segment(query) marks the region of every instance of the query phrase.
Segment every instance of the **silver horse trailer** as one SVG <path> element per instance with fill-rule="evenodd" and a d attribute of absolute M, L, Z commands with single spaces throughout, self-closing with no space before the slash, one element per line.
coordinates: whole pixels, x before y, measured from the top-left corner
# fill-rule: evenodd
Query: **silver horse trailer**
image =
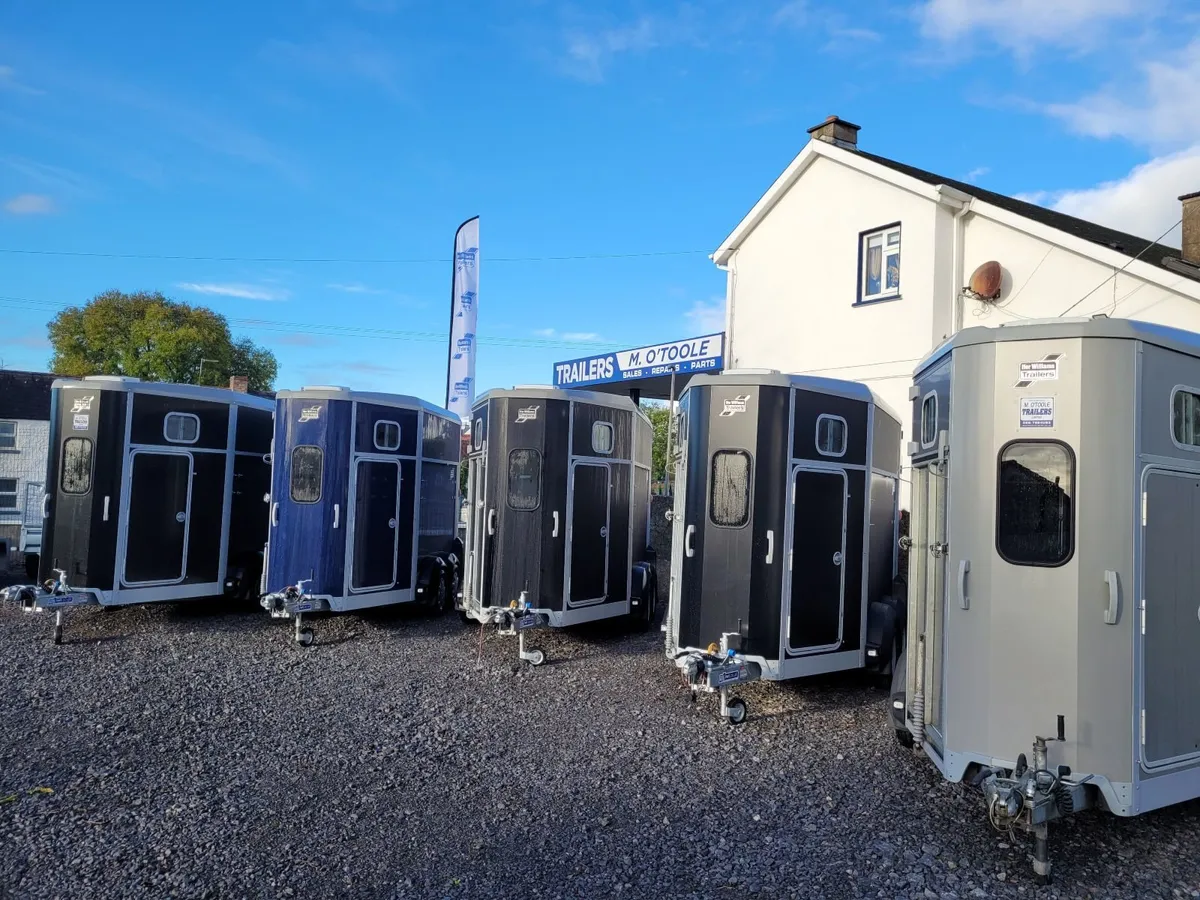
<path fill-rule="evenodd" d="M 1093 806 L 1128 817 L 1200 796 L 1200 336 L 1145 323 L 1100 317 L 963 330 L 919 366 L 912 391 L 914 433 L 907 645 L 891 698 L 893 722 L 902 743 L 918 745 L 949 781 L 968 780 L 982 789 L 990 822 L 999 829 L 1022 828 L 1035 836 L 1034 870 L 1040 882 L 1048 881 L 1047 828 L 1051 821 Z"/>

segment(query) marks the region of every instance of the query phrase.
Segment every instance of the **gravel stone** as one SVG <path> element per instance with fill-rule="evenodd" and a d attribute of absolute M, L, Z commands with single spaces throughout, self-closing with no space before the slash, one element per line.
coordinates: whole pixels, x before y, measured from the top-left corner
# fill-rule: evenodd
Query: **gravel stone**
<path fill-rule="evenodd" d="M 1089 812 L 1051 829 L 1055 884 L 1036 887 L 1029 862 L 1032 842 L 990 829 L 978 794 L 943 781 L 929 761 L 897 746 L 886 721 L 886 692 L 860 673 L 740 689 L 752 715 L 739 729 L 719 721 L 711 695 L 693 704 L 662 650 L 661 632 L 630 632 L 610 622 L 577 631 L 536 631 L 529 642 L 548 654 L 543 667 L 516 666 L 516 641 L 464 626 L 456 615 L 431 620 L 403 609 L 312 619 L 318 642 L 308 650 L 293 645 L 288 624 L 219 600 L 109 610 L 70 610 L 63 646 L 51 645 L 51 617 L 0 608 L 0 668 L 6 679 L 0 714 L 0 898 L 187 897 L 571 898 L 615 896 L 638 898 L 1123 898 L 1200 896 L 1200 802 L 1129 819 Z"/>

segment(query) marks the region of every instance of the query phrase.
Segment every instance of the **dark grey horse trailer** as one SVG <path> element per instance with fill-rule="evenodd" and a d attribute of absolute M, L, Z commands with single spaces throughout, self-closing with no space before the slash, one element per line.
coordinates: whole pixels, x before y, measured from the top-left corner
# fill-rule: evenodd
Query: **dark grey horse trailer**
<path fill-rule="evenodd" d="M 9 594 L 29 607 L 58 610 L 54 638 L 61 640 L 61 609 L 86 603 L 110 606 L 206 597 L 227 593 L 249 596 L 257 592 L 267 528 L 265 497 L 270 488 L 270 449 L 273 401 L 220 388 L 148 382 L 113 375 L 54 381 L 39 576 L 44 586 L 10 589 Z"/>
<path fill-rule="evenodd" d="M 1018 827 L 1034 832 L 1036 876 L 1048 879 L 1047 823 L 1093 805 L 1127 817 L 1200 796 L 1200 336 L 1138 321 L 1099 318 L 963 330 L 919 365 L 911 393 L 914 431 L 909 623 L 906 656 L 892 696 L 893 724 L 902 743 L 918 745 L 949 781 L 969 780 L 983 788 L 990 822 L 1003 831 Z"/>
<path fill-rule="evenodd" d="M 898 418 L 863 384 L 756 370 L 694 376 L 679 401 L 671 586 L 667 622 L 667 650 L 696 686 L 722 690 L 722 712 L 737 724 L 746 714 L 740 700 L 728 709 L 725 687 L 759 677 L 775 681 L 867 666 L 889 672 L 902 631 L 903 597 L 895 594 L 898 486 L 901 428 Z M 721 664 L 731 653 L 736 663 L 732 668 Z"/>
<path fill-rule="evenodd" d="M 538 624 L 561 627 L 627 615 L 647 625 L 654 619 L 656 600 L 654 553 L 649 544 L 650 472 L 653 426 L 630 399 L 606 394 L 539 387 L 487 391 L 474 404 L 470 431 L 466 571 L 459 607 L 468 618 L 522 634 L 521 657 L 539 665 L 544 657 L 539 651 L 524 652 L 523 628 Z"/>

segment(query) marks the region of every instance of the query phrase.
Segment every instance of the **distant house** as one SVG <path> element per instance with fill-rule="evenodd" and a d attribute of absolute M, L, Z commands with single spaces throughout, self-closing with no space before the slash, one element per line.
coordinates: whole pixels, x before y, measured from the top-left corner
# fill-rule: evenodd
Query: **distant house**
<path fill-rule="evenodd" d="M 977 325 L 995 326 L 1041 317 L 1106 315 L 1140 319 L 1200 333 L 1200 194 L 1182 196 L 1183 250 L 1175 249 L 863 151 L 858 146 L 859 127 L 832 116 L 810 130 L 811 139 L 713 254 L 713 260 L 726 271 L 726 361 L 728 368 L 762 367 L 866 382 L 910 423 L 908 391 L 914 367 L 929 351 L 958 330 Z M 1000 290 L 987 296 L 967 289 L 975 270 L 988 262 Z M 1200 186 L 1179 185 L 1180 193 Z M 905 442 L 914 436 L 906 424 Z"/>
<path fill-rule="evenodd" d="M 52 383 L 56 376 L 47 373 L 0 370 L 0 575 L 18 568 L 22 560 L 18 559 L 22 527 L 41 528 L 42 499 L 48 463 L 48 446 Z"/>

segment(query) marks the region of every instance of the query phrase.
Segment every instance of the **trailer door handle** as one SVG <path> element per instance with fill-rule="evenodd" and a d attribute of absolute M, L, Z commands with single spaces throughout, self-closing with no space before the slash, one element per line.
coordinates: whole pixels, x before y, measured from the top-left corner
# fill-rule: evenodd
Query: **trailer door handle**
<path fill-rule="evenodd" d="M 768 564 L 772 564 L 773 560 L 773 530 L 769 530 L 766 532 L 767 544 L 767 550 L 765 562 Z"/>
<path fill-rule="evenodd" d="M 279 523 L 279 502 L 272 503 L 271 514 L 271 525 L 276 527 Z"/>
<path fill-rule="evenodd" d="M 493 508 L 488 510 L 487 527 L 487 531 L 488 535 L 494 535 L 495 531 L 494 527 L 496 510 Z"/>
<path fill-rule="evenodd" d="M 553 517 L 553 524 L 552 537 L 558 537 L 559 531 L 559 515 L 558 511 L 553 511 L 552 515 Z"/>
<path fill-rule="evenodd" d="M 42 509 L 42 518 L 46 520 L 49 516 L 49 507 L 51 496 L 48 492 L 43 494 Z"/>
<path fill-rule="evenodd" d="M 1104 624 L 1113 625 L 1117 624 L 1119 613 L 1120 601 L 1119 580 L 1117 572 L 1107 569 L 1103 576 L 1108 588 L 1108 604 L 1104 616 Z"/>
<path fill-rule="evenodd" d="M 966 610 L 970 608 L 970 600 L 967 590 L 967 578 L 970 571 L 970 561 L 966 559 L 960 560 L 958 572 L 958 586 L 959 604 L 961 609 Z"/>
<path fill-rule="evenodd" d="M 103 503 L 103 514 L 102 521 L 107 522 L 109 519 L 110 495 L 105 495 Z"/>
<path fill-rule="evenodd" d="M 333 529 L 338 529 L 340 521 L 340 504 L 334 504 L 333 510 L 334 512 Z"/>
<path fill-rule="evenodd" d="M 694 525 L 688 525 L 685 532 L 684 549 L 686 557 L 694 557 L 694 551 L 691 544 L 692 536 L 695 530 Z"/>

